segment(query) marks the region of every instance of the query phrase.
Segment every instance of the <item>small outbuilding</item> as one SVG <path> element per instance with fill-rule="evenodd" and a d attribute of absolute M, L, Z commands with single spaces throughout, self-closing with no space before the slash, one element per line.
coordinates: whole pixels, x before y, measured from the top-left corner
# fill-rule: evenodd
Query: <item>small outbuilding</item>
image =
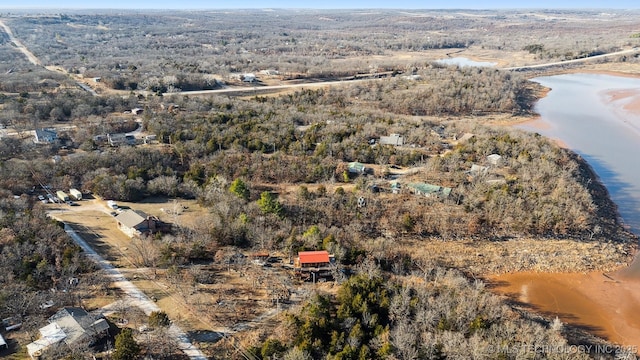
<path fill-rule="evenodd" d="M 487 160 L 490 165 L 496 166 L 500 166 L 502 163 L 503 159 L 501 155 L 497 154 L 492 154 L 487 156 Z"/>
<path fill-rule="evenodd" d="M 391 134 L 388 136 L 381 136 L 379 142 L 382 145 L 387 145 L 400 146 L 404 145 L 404 137 L 398 134 Z"/>

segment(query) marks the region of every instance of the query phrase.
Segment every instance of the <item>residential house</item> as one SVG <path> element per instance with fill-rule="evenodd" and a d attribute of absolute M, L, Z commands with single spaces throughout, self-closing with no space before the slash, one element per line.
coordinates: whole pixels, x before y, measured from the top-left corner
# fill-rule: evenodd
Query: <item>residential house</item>
<path fill-rule="evenodd" d="M 135 145 L 135 137 L 132 135 L 125 134 L 121 133 L 113 133 L 111 134 L 107 134 L 107 139 L 110 145 L 112 146 L 131 145 Z"/>
<path fill-rule="evenodd" d="M 414 194 L 429 197 L 447 198 L 450 194 L 452 190 L 451 188 L 439 186 L 440 185 L 434 185 L 426 183 L 411 183 L 406 186 L 412 190 Z"/>
<path fill-rule="evenodd" d="M 348 164 L 348 168 L 347 169 L 349 173 L 358 174 L 364 174 L 366 170 L 366 168 L 364 164 L 357 162 L 352 162 Z"/>
<path fill-rule="evenodd" d="M 488 156 L 487 155 L 487 160 L 490 165 L 496 166 L 500 166 L 502 163 L 502 156 L 498 154 L 492 154 Z"/>
<path fill-rule="evenodd" d="M 119 229 L 130 237 L 139 236 L 145 233 L 154 233 L 158 228 L 159 220 L 155 217 L 150 216 L 141 211 L 136 211 L 129 209 L 123 211 L 115 217 Z"/>
<path fill-rule="evenodd" d="M 40 144 L 44 144 L 53 143 L 57 141 L 58 137 L 57 138 L 57 133 L 54 129 L 48 128 L 40 128 L 35 130 L 35 137 L 34 142 Z"/>
<path fill-rule="evenodd" d="M 32 359 L 37 359 L 46 351 L 55 346 L 65 344 L 70 347 L 75 347 L 81 343 L 86 343 L 91 344 L 108 333 L 109 325 L 105 319 L 101 316 L 96 316 L 88 314 L 84 309 L 75 307 L 65 307 L 49 318 L 49 325 L 43 327 L 39 329 L 41 336 L 39 339 L 27 345 L 27 349 L 28 353 Z"/>
<path fill-rule="evenodd" d="M 380 139 L 379 143 L 382 145 L 387 145 L 400 146 L 404 145 L 404 137 L 398 134 L 391 134 L 388 136 L 381 136 Z"/>
<path fill-rule="evenodd" d="M 257 80 L 256 75 L 252 73 L 249 73 L 242 75 L 242 81 L 245 82 L 256 82 Z"/>
<path fill-rule="evenodd" d="M 132 114 L 134 115 L 138 115 L 143 113 L 143 109 L 141 108 L 133 108 L 131 111 Z"/>
<path fill-rule="evenodd" d="M 294 269 L 311 269 L 326 268 L 330 266 L 331 262 L 331 257 L 325 249 L 321 251 L 303 251 L 298 253 L 298 256 L 294 262 Z"/>

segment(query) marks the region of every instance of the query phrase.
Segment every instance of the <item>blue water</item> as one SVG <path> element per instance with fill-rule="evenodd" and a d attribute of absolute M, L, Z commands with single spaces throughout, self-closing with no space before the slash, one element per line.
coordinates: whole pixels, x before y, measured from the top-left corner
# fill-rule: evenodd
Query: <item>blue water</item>
<path fill-rule="evenodd" d="M 566 74 L 555 76 L 534 78 L 533 80 L 551 89 L 545 98 L 538 101 L 534 110 L 542 116 L 539 121 L 531 125 L 521 125 L 522 129 L 537 132 L 545 136 L 561 141 L 588 161 L 607 188 L 613 201 L 618 205 L 620 214 L 625 224 L 636 234 L 640 234 L 640 116 L 623 109 L 624 105 L 631 99 L 625 99 L 609 102 L 612 91 L 640 91 L 640 79 L 596 74 Z M 636 259 L 633 266 L 640 274 L 640 260 Z"/>

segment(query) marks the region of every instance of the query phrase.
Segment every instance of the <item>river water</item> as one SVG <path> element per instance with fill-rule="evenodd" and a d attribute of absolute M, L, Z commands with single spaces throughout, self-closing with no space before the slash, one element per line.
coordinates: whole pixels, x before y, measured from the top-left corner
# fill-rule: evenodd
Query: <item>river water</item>
<path fill-rule="evenodd" d="M 551 90 L 536 104 L 535 111 L 540 114 L 540 119 L 518 127 L 525 130 L 536 132 L 561 142 L 587 160 L 607 188 L 613 201 L 617 204 L 624 223 L 634 234 L 640 234 L 640 79 L 599 74 L 567 74 L 532 79 Z M 602 273 L 578 274 L 558 274 L 518 273 L 491 277 L 497 291 L 511 296 L 550 316 L 559 316 L 562 321 L 585 327 L 594 333 L 617 343 L 632 346 L 640 355 L 640 275 L 640 258 L 638 255 L 631 266 L 606 278 Z"/>
<path fill-rule="evenodd" d="M 537 132 L 545 136 L 559 140 L 569 148 L 580 154 L 594 169 L 607 188 L 613 201 L 617 204 L 624 223 L 636 234 L 640 233 L 640 79 L 598 74 L 567 74 L 555 76 L 534 78 L 533 80 L 550 89 L 549 93 L 535 105 L 535 111 L 540 114 L 540 119 L 532 123 L 519 126 L 523 129 Z"/>

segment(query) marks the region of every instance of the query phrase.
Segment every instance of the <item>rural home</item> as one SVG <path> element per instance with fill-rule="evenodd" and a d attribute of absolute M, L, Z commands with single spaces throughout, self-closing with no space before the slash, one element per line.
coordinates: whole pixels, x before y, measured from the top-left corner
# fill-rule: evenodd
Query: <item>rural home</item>
<path fill-rule="evenodd" d="M 42 144 L 53 143 L 58 140 L 57 139 L 57 132 L 53 129 L 47 128 L 46 130 L 45 128 L 35 129 L 35 137 L 34 142 L 37 143 Z"/>
<path fill-rule="evenodd" d="M 130 145 L 135 145 L 135 138 L 133 135 L 129 135 L 121 133 L 114 133 L 112 134 L 107 134 L 107 139 L 109 143 L 111 146 Z"/>
<path fill-rule="evenodd" d="M 150 216 L 141 211 L 135 211 L 130 209 L 126 209 L 115 217 L 119 229 L 130 237 L 139 236 L 145 233 L 152 233 L 156 231 L 158 227 L 159 220 L 155 217 Z"/>
<path fill-rule="evenodd" d="M 413 191 L 414 194 L 429 197 L 447 198 L 450 194 L 452 190 L 451 188 L 434 185 L 426 183 L 411 183 L 406 186 Z"/>
<path fill-rule="evenodd" d="M 299 252 L 297 257 L 294 261 L 294 269 L 297 275 L 304 279 L 316 281 L 318 279 L 330 278 L 332 275 L 331 269 L 332 269 L 331 265 L 334 261 L 334 257 L 324 250 L 322 251 L 307 251 Z"/>
<path fill-rule="evenodd" d="M 357 162 L 352 162 L 348 164 L 348 173 L 359 174 L 364 174 L 366 170 L 366 168 L 364 164 Z"/>
<path fill-rule="evenodd" d="M 294 263 L 294 268 L 299 269 L 307 269 L 312 268 L 316 269 L 329 267 L 331 263 L 331 258 L 328 252 L 324 250 L 320 251 L 307 251 L 299 252 L 297 257 Z"/>
<path fill-rule="evenodd" d="M 380 144 L 383 145 L 387 145 L 400 146 L 404 145 L 404 137 L 398 134 L 391 134 L 388 136 L 381 136 L 380 139 Z"/>
<path fill-rule="evenodd" d="M 242 81 L 245 82 L 256 82 L 257 80 L 256 75 L 252 73 L 249 73 L 242 75 Z"/>
<path fill-rule="evenodd" d="M 65 307 L 49 318 L 49 325 L 43 327 L 39 329 L 41 336 L 39 339 L 27 345 L 27 349 L 28 353 L 32 359 L 36 359 L 53 346 L 65 344 L 70 347 L 74 347 L 81 342 L 85 342 L 91 344 L 101 337 L 107 334 L 110 326 L 102 316 L 94 316 L 87 313 L 84 309 L 75 307 Z"/>

